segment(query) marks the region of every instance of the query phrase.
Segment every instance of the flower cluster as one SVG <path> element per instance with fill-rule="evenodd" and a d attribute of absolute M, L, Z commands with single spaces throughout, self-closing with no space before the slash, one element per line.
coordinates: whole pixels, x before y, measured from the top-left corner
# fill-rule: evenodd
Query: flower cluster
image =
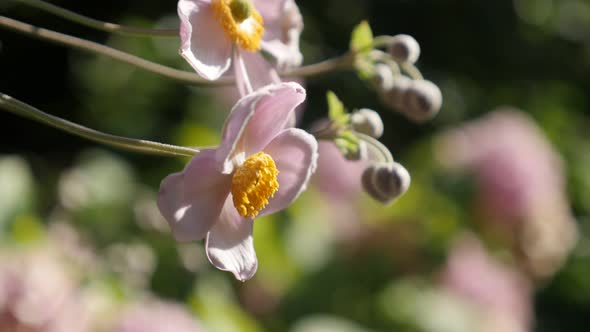
<path fill-rule="evenodd" d="M 347 160 L 366 160 L 363 173 L 347 175 L 357 178 L 371 197 L 383 203 L 389 203 L 409 189 L 410 177 L 405 168 L 394 161 L 388 149 L 376 140 L 383 134 L 384 126 L 378 113 L 364 108 L 349 115 L 334 94 L 329 95 L 330 118 L 323 123 L 327 125 L 310 133 L 294 127 L 294 109 L 305 101 L 306 91 L 296 82 L 282 82 L 278 72 L 299 66 L 303 62 L 298 42 L 303 28 L 303 19 L 294 0 L 180 0 L 177 7 L 180 20 L 181 54 L 200 76 L 208 80 L 217 80 L 232 67 L 237 88 L 241 97 L 229 114 L 222 132 L 222 140 L 217 148 L 201 150 L 180 173 L 171 174 L 162 181 L 158 199 L 159 210 L 171 227 L 174 237 L 179 241 L 205 240 L 206 253 L 210 262 L 219 269 L 232 272 L 238 280 L 249 280 L 257 271 L 257 260 L 252 239 L 254 219 L 286 208 L 305 190 L 318 162 L 318 138 L 336 146 Z M 427 112 L 429 118 L 441 107 L 440 91 L 435 101 L 423 96 L 432 84 L 425 81 L 417 81 L 407 94 L 407 105 L 424 119 Z M 418 45 L 413 39 L 392 37 L 388 59 L 392 62 L 413 64 L 417 59 Z M 357 52 L 359 57 L 356 62 L 365 62 L 378 74 L 381 62 L 371 60 L 367 52 Z"/>

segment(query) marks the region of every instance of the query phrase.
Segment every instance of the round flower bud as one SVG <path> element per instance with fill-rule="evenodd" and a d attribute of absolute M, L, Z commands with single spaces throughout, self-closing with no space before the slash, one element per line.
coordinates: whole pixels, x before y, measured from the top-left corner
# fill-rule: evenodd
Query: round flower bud
<path fill-rule="evenodd" d="M 404 101 L 406 92 L 408 88 L 412 85 L 412 80 L 406 76 L 394 76 L 391 88 L 383 93 L 382 98 L 385 104 L 391 109 L 395 111 L 405 111 L 405 106 Z"/>
<path fill-rule="evenodd" d="M 402 195 L 408 190 L 411 180 L 409 173 L 401 164 L 395 162 L 389 163 L 374 164 L 367 167 L 363 173 L 361 179 L 362 185 L 364 189 L 371 197 L 384 204 L 389 204 Z"/>
<path fill-rule="evenodd" d="M 380 116 L 376 111 L 369 109 L 364 108 L 357 111 L 351 114 L 350 119 L 351 125 L 353 129 L 357 132 L 370 136 L 374 138 L 378 138 L 382 136 L 384 131 L 384 125 L 382 120 Z"/>
<path fill-rule="evenodd" d="M 442 94 L 439 88 L 432 82 L 425 80 L 417 80 L 412 82 L 412 83 L 405 92 L 403 101 L 404 105 L 403 109 L 406 116 L 411 120 L 415 122 L 424 122 L 433 118 L 439 111 L 442 105 Z"/>
<path fill-rule="evenodd" d="M 393 37 L 393 41 L 389 49 L 389 53 L 396 62 L 401 63 L 407 62 L 413 64 L 418 60 L 420 53 L 420 47 L 417 41 L 410 35 L 401 34 Z"/>
<path fill-rule="evenodd" d="M 374 84 L 378 90 L 382 92 L 390 90 L 392 88 L 393 84 L 394 77 L 391 68 L 387 65 L 382 63 L 378 63 L 373 67 L 374 75 L 372 79 Z"/>

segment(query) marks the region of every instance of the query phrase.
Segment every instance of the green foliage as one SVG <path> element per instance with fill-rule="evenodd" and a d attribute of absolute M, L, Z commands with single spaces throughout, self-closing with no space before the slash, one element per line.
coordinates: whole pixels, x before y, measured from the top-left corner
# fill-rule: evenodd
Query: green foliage
<path fill-rule="evenodd" d="M 373 41 L 373 33 L 369 24 L 368 21 L 363 21 L 357 25 L 353 30 L 351 35 L 350 46 L 350 50 L 355 51 L 359 51 L 366 52 L 371 50 L 371 46 Z"/>

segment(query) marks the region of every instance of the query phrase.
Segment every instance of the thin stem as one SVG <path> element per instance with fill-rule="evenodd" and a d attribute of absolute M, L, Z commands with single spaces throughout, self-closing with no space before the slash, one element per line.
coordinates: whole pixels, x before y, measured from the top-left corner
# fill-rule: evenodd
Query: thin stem
<path fill-rule="evenodd" d="M 0 16 L 0 26 L 38 39 L 45 40 L 62 45 L 73 48 L 110 57 L 117 60 L 186 84 L 195 85 L 221 86 L 233 84 L 235 81 L 235 77 L 223 77 L 215 81 L 211 81 L 200 78 L 196 73 L 176 69 L 155 63 L 101 44 L 38 27 L 2 16 Z M 327 60 L 314 64 L 298 68 L 280 73 L 281 76 L 294 77 L 308 77 L 317 76 L 335 70 L 352 69 L 354 56 L 351 52 L 341 57 Z"/>
<path fill-rule="evenodd" d="M 317 63 L 296 68 L 292 70 L 285 71 L 280 73 L 280 76 L 293 77 L 309 77 L 318 76 L 325 73 L 338 70 L 353 69 L 354 67 L 354 54 L 348 52 L 347 54 L 334 58 L 322 61 Z"/>
<path fill-rule="evenodd" d="M 417 67 L 413 65 L 414 64 L 407 62 L 405 62 L 400 64 L 402 70 L 406 72 L 412 79 L 417 80 L 424 80 L 423 76 Z"/>
<path fill-rule="evenodd" d="M 223 78 L 216 81 L 209 81 L 199 77 L 196 73 L 176 69 L 158 64 L 124 52 L 97 43 L 45 29 L 41 28 L 2 16 L 0 16 L 0 25 L 9 29 L 29 36 L 89 52 L 101 54 L 131 65 L 147 70 L 183 83 L 195 85 L 225 85 L 233 83 L 233 78 Z"/>
<path fill-rule="evenodd" d="M 0 92 L 0 108 L 10 112 L 56 128 L 77 136 L 91 140 L 99 143 L 134 152 L 176 157 L 180 156 L 185 157 L 191 157 L 198 153 L 199 150 L 191 148 L 177 146 L 144 140 L 134 139 L 112 135 L 100 132 L 77 124 L 43 112 L 27 104 Z"/>
<path fill-rule="evenodd" d="M 112 33 L 135 36 L 178 37 L 179 33 L 178 29 L 154 29 L 144 28 L 125 26 L 113 23 L 105 22 L 81 15 L 72 11 L 65 9 L 44 1 L 38 0 L 16 0 L 16 1 L 38 9 L 77 23 L 83 25 L 96 29 Z"/>
<path fill-rule="evenodd" d="M 367 144 L 367 146 L 373 154 L 377 157 L 379 162 L 392 163 L 394 162 L 394 158 L 389 149 L 376 139 L 370 136 L 361 133 L 355 132 L 356 136 Z"/>

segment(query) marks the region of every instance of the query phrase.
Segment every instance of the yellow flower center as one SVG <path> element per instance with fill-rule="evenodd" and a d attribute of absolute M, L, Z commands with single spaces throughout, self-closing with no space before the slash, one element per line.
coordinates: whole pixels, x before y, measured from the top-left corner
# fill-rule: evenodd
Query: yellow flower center
<path fill-rule="evenodd" d="M 277 178 L 279 172 L 276 167 L 275 163 L 271 156 L 263 152 L 259 152 L 248 157 L 245 161 L 234 173 L 232 180 L 231 190 L 234 205 L 240 215 L 244 217 L 255 218 L 262 209 L 269 203 L 268 199 L 273 197 L 279 186 Z"/>
<path fill-rule="evenodd" d="M 260 41 L 264 32 L 263 21 L 262 17 L 249 0 L 213 0 L 211 4 L 216 18 L 223 28 L 230 40 L 244 49 L 254 52 L 260 49 Z"/>

